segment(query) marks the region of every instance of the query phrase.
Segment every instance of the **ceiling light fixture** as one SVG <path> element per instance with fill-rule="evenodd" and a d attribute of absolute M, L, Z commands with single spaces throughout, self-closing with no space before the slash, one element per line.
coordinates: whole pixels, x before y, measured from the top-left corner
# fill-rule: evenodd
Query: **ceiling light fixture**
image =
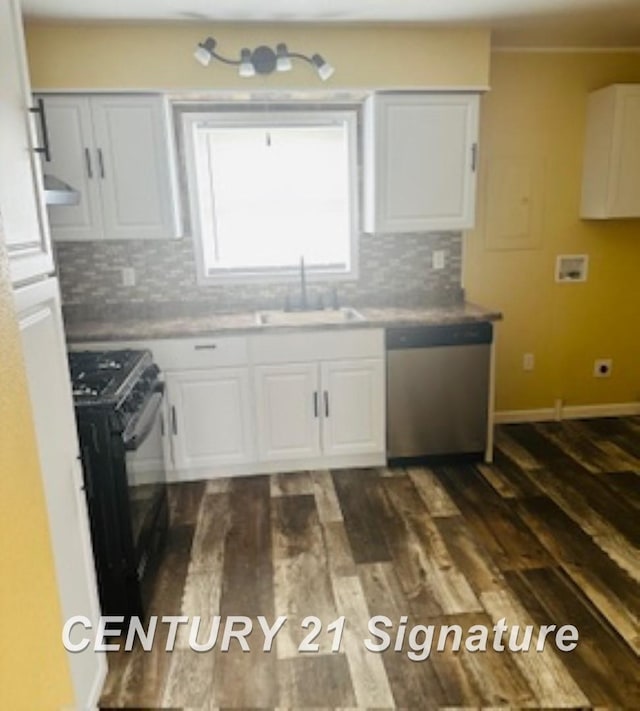
<path fill-rule="evenodd" d="M 300 59 L 311 65 L 316 71 L 321 79 L 325 81 L 331 77 L 335 71 L 333 67 L 323 59 L 321 55 L 315 54 L 310 57 L 296 52 L 290 52 L 284 43 L 278 43 L 275 51 L 267 46 L 260 46 L 255 49 L 243 48 L 239 59 L 235 60 L 224 57 L 216 52 L 217 41 L 211 37 L 207 37 L 203 42 L 199 43 L 194 54 L 195 59 L 204 66 L 208 66 L 213 58 L 230 65 L 237 66 L 239 71 L 239 75 L 243 77 L 251 77 L 257 74 L 271 74 L 274 70 L 279 72 L 290 71 L 292 67 L 292 59 Z"/>

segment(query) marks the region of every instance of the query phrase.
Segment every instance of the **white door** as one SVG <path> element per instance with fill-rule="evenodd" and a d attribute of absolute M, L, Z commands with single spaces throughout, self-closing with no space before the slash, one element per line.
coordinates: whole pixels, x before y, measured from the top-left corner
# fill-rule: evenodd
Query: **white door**
<path fill-rule="evenodd" d="M 35 145 L 34 117 L 28 111 L 31 101 L 21 16 L 18 2 L 14 0 L 0 2 L 0 136 L 0 211 L 2 215 L 5 238 L 9 253 L 11 277 L 14 284 L 53 272 L 53 266 L 47 218 L 42 196 L 42 178 L 39 166 L 39 158 L 33 149 Z"/>
<path fill-rule="evenodd" d="M 64 181 L 81 194 L 78 205 L 48 206 L 52 235 L 55 239 L 74 240 L 99 239 L 103 237 L 98 166 L 98 157 L 94 146 L 90 102 L 87 97 L 75 96 L 43 96 L 50 145 L 51 161 L 43 163 L 43 171 Z"/>
<path fill-rule="evenodd" d="M 15 296 L 42 474 L 63 620 L 78 615 L 87 616 L 93 623 L 94 631 L 100 613 L 88 518 L 68 370 L 59 300 L 57 280 L 51 279 L 17 290 Z M 75 708 L 91 708 L 97 703 L 106 673 L 106 662 L 103 654 L 92 651 L 93 642 L 84 652 L 68 653 L 68 657 L 76 699 Z M 75 633 L 82 633 L 80 638 L 92 635 L 82 627 L 75 627 Z M 80 641 L 74 633 L 71 641 Z"/>
<path fill-rule="evenodd" d="M 384 452 L 385 448 L 385 390 L 384 365 L 382 359 L 355 359 L 343 361 L 333 361 L 322 363 L 321 370 L 322 396 L 322 428 L 323 450 L 326 456 Z"/>
<path fill-rule="evenodd" d="M 136 97 L 124 96 L 91 97 L 97 164 L 96 168 L 102 192 L 103 215 L 105 235 L 110 239 L 145 238 L 166 238 L 175 236 L 170 170 L 170 161 L 165 128 L 164 104 L 161 97 L 155 96 Z"/>
<path fill-rule="evenodd" d="M 170 428 L 172 432 L 174 467 L 180 469 L 243 463 L 253 460 L 253 450 L 251 432 L 249 377 L 247 368 L 221 368 L 207 371 L 186 371 L 167 375 L 167 381 Z"/>
<path fill-rule="evenodd" d="M 375 212 L 375 231 L 390 232 L 462 229 L 473 226 L 475 211 L 475 179 L 478 126 L 478 96 L 467 94 L 417 94 L 413 95 L 379 95 L 373 97 L 375 133 L 374 146 L 375 176 L 368 175 L 367 180 L 375 180 L 376 196 L 369 208 Z"/>
<path fill-rule="evenodd" d="M 315 362 L 301 364 L 271 365 L 256 366 L 254 370 L 258 437 L 260 459 L 264 461 L 311 458 L 319 456 L 321 452 L 320 441 L 320 397 L 318 377 L 318 366 Z"/>

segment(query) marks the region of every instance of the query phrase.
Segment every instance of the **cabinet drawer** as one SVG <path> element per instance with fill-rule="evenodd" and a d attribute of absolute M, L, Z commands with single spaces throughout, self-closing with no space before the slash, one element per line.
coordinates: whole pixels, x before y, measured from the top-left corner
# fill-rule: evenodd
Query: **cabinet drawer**
<path fill-rule="evenodd" d="M 256 364 L 268 364 L 302 362 L 367 357 L 382 357 L 384 350 L 383 329 L 373 329 L 343 330 L 338 329 L 329 331 L 304 332 L 287 334 L 267 334 L 250 337 L 249 346 L 252 362 Z"/>
<path fill-rule="evenodd" d="M 205 369 L 221 366 L 245 365 L 248 361 L 247 348 L 247 339 L 243 337 L 204 337 L 198 338 L 153 341 L 149 344 L 155 360 L 161 369 L 170 371 L 174 370 Z"/>
<path fill-rule="evenodd" d="M 113 350 L 123 348 L 148 349 L 152 352 L 154 360 L 163 371 L 190 370 L 207 369 L 220 366 L 228 366 L 245 365 L 248 361 L 247 338 L 242 336 L 224 337 L 209 337 L 198 338 L 137 340 L 83 343 L 73 344 L 70 350 Z"/>

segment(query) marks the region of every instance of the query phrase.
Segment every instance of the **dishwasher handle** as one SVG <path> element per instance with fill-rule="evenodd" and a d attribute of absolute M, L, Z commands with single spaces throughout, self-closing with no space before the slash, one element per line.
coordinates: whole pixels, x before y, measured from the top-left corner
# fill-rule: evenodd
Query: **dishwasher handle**
<path fill-rule="evenodd" d="M 472 322 L 474 323 L 397 327 L 387 328 L 385 336 L 387 350 L 393 350 L 447 346 L 486 344 L 492 343 L 493 337 L 493 328 L 491 322 Z"/>

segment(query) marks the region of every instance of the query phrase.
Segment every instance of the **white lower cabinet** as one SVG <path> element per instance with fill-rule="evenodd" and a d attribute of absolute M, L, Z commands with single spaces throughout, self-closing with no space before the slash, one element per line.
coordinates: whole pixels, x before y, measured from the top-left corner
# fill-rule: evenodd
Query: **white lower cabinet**
<path fill-rule="evenodd" d="M 261 334 L 109 343 L 80 344 L 75 348 L 148 348 L 164 374 L 167 390 L 164 433 L 165 454 L 170 480 L 184 480 L 334 467 L 382 466 L 386 460 L 384 333 L 381 329 L 310 331 L 301 330 L 287 333 L 266 332 Z"/>
<path fill-rule="evenodd" d="M 213 370 L 173 372 L 166 375 L 169 407 L 168 420 L 174 468 L 179 470 L 245 463 L 254 459 L 249 378 L 248 368 L 221 368 Z"/>
<path fill-rule="evenodd" d="M 254 374 L 255 383 L 259 457 L 265 461 L 306 460 L 324 457 L 379 453 L 385 450 L 384 405 L 384 375 L 382 359 L 356 359 L 318 363 L 284 364 L 256 366 Z"/>

